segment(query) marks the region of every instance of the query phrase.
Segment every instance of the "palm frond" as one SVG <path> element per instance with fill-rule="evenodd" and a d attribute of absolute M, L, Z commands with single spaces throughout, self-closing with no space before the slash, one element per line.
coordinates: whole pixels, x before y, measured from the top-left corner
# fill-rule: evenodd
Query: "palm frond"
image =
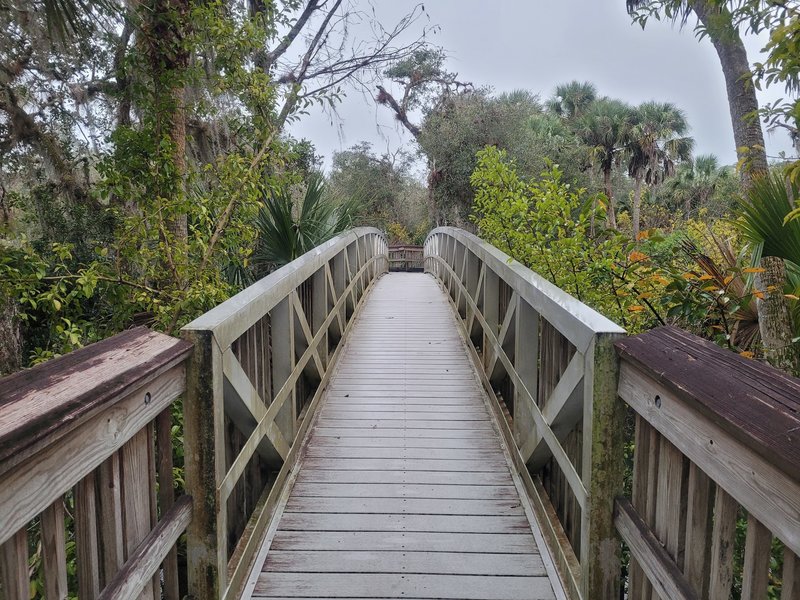
<path fill-rule="evenodd" d="M 43 10 L 48 29 L 52 38 L 64 42 L 78 36 L 90 34 L 91 24 L 97 21 L 97 15 L 102 12 L 115 12 L 120 9 L 115 0 L 41 0 Z"/>
<path fill-rule="evenodd" d="M 784 224 L 784 218 L 792 210 L 786 180 L 779 174 L 771 174 L 756 179 L 746 197 L 739 201 L 740 217 L 738 223 L 741 233 L 748 241 L 761 246 L 761 256 L 777 256 L 800 267 L 800 221 L 794 220 Z M 798 197 L 797 185 L 793 185 L 793 197 Z"/>

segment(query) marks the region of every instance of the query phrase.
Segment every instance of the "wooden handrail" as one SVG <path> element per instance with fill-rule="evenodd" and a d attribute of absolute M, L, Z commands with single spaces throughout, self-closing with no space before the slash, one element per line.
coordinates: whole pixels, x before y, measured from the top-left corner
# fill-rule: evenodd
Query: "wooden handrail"
<path fill-rule="evenodd" d="M 729 598 L 735 578 L 741 580 L 743 598 L 766 598 L 775 537 L 783 544 L 783 571 L 774 575 L 783 587 L 781 598 L 795 598 L 800 591 L 800 481 L 798 463 L 800 452 L 800 381 L 769 366 L 742 357 L 674 327 L 664 327 L 616 343 L 621 359 L 619 395 L 635 412 L 635 438 L 632 498 L 620 498 L 617 525 L 627 542 L 632 534 L 651 536 L 661 545 L 670 564 L 646 546 L 630 544 L 632 561 L 628 589 L 632 598 L 644 597 L 652 587 L 661 590 L 665 584 L 690 590 L 680 597 Z M 741 509 L 747 514 L 744 547 L 737 549 L 737 528 L 745 527 Z M 745 557 L 738 573 L 733 558 L 737 551 Z M 636 521 L 645 532 L 632 532 L 626 521 Z"/>
<path fill-rule="evenodd" d="M 612 343 L 624 334 L 623 329 L 489 244 L 467 232 L 445 226 L 432 231 L 425 242 L 425 270 L 437 278 L 448 294 L 474 358 L 485 376 L 484 387 L 499 400 L 494 407 L 503 414 L 504 433 L 517 470 L 532 499 L 547 542 L 570 595 L 585 598 L 617 598 L 620 576 L 614 559 L 620 557 L 613 522 L 614 499 L 623 487 L 624 412 L 616 396 L 617 362 Z"/>
<path fill-rule="evenodd" d="M 197 598 L 234 598 L 244 585 L 289 474 L 344 339 L 368 289 L 388 268 L 387 244 L 382 232 L 372 228 L 358 228 L 332 239 L 271 274 L 187 325 L 181 333 L 195 345 L 185 409 L 187 472 L 187 491 L 197 499 L 188 537 L 188 560 L 189 593 Z"/>
<path fill-rule="evenodd" d="M 171 404 L 185 390 L 185 362 L 193 348 L 186 342 L 139 327 L 0 380 L 0 471 L 3 483 L 0 487 L 0 577 L 6 598 L 29 597 L 28 534 L 39 535 L 46 597 L 61 598 L 77 591 L 81 598 L 94 598 L 109 584 L 140 542 L 158 525 L 158 509 L 168 512 L 174 501 L 172 463 Z M 160 553 L 151 575 L 163 564 L 163 591 L 161 576 L 143 584 L 143 597 L 177 600 L 179 592 L 174 542 Z M 74 538 L 77 552 L 77 590 L 68 590 L 66 542 Z M 65 521 L 67 501 L 74 504 L 71 521 Z"/>

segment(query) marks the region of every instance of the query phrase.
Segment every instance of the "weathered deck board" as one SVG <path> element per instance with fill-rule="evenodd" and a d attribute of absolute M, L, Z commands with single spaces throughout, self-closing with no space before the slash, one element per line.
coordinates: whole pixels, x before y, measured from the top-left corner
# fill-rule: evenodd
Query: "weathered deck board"
<path fill-rule="evenodd" d="M 449 304 L 432 278 L 419 274 L 391 274 L 380 280 L 359 317 L 327 390 L 292 489 L 258 575 L 253 577 L 252 598 L 552 598 L 556 597 L 494 425 L 469 358 L 460 339 Z"/>

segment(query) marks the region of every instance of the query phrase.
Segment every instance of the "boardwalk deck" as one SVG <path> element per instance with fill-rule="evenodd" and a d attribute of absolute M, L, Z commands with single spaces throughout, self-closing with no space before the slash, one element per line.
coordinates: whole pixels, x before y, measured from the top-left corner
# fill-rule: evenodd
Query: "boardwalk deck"
<path fill-rule="evenodd" d="M 529 599 L 562 597 L 550 562 L 528 508 L 509 469 L 507 458 L 478 380 L 460 337 L 449 304 L 433 278 L 422 274 L 393 273 L 380 279 L 358 319 L 327 391 L 310 436 L 295 481 L 244 594 L 252 598 L 434 598 Z"/>

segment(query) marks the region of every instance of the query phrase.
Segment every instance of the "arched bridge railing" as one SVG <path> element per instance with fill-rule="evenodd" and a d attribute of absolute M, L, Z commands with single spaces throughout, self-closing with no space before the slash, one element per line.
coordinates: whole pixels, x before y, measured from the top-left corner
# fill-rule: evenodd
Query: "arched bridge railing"
<path fill-rule="evenodd" d="M 800 598 L 800 380 L 673 327 L 663 327 L 629 338 L 617 326 L 473 235 L 457 229 L 441 228 L 432 231 L 425 244 L 425 270 L 435 276 L 449 295 L 488 392 L 496 397 L 495 408 L 518 472 L 527 487 L 545 537 L 570 595 L 586 599 L 619 597 L 622 584 L 625 598 L 726 599 Z M 620 557 L 621 540 L 628 546 L 627 562 Z M 631 483 L 624 486 L 626 455 Z"/>
<path fill-rule="evenodd" d="M 182 334 L 196 347 L 189 366 L 185 415 L 185 438 L 187 458 L 187 491 L 195 497 L 194 518 L 189 530 L 188 572 L 190 592 L 195 598 L 237 598 L 295 459 L 313 411 L 330 374 L 330 370 L 364 294 L 380 274 L 388 271 L 387 241 L 380 231 L 370 228 L 359 228 L 330 240 L 268 276 L 186 326 Z"/>
<path fill-rule="evenodd" d="M 612 519 L 614 498 L 622 490 L 623 456 L 608 451 L 624 432 L 624 411 L 616 396 L 617 366 L 613 343 L 625 333 L 620 327 L 489 244 L 462 230 L 442 226 L 432 231 L 425 243 L 425 270 L 436 277 L 450 297 L 470 349 L 481 366 L 486 388 L 496 395 L 505 418 L 499 418 L 517 470 L 527 488 L 564 583 L 573 597 L 611 598 L 618 581 L 620 558 Z"/>

